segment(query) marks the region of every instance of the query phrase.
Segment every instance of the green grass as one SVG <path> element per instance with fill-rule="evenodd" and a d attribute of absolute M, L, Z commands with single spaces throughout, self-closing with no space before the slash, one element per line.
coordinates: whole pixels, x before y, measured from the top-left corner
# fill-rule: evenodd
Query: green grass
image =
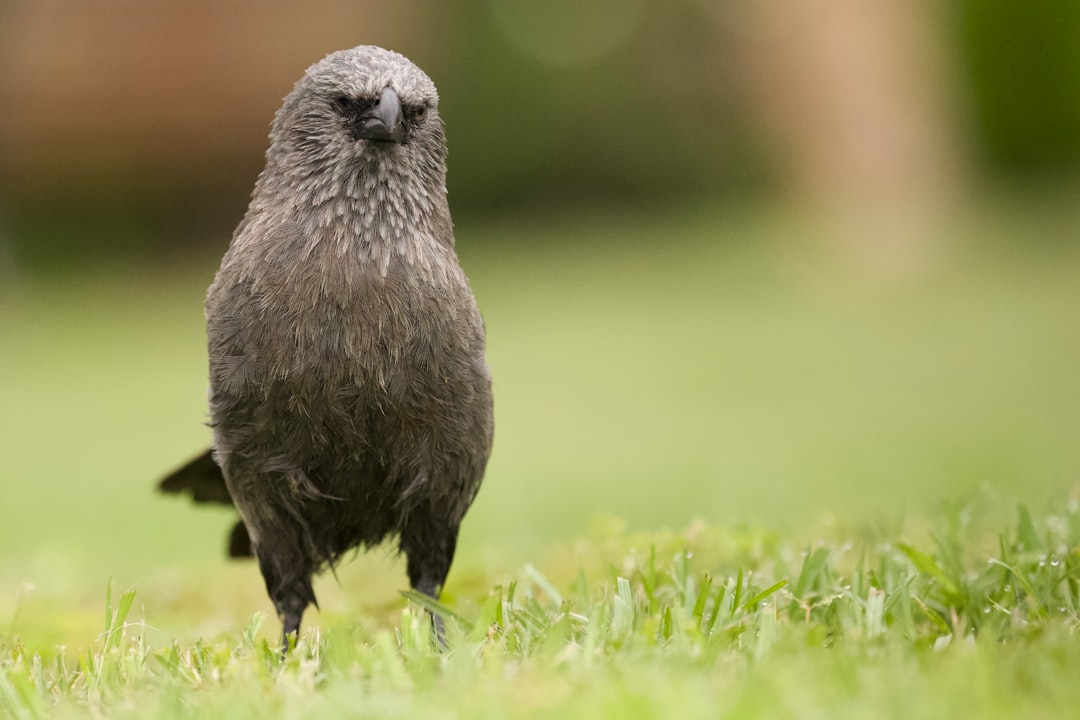
<path fill-rule="evenodd" d="M 458 225 L 459 248 L 487 320 L 496 395 L 496 446 L 485 484 L 465 526 L 444 601 L 456 617 L 445 654 L 428 647 L 423 614 L 401 597 L 404 569 L 388 548 L 362 556 L 316 584 L 322 612 L 309 612 L 298 651 L 282 663 L 265 645 L 278 634 L 255 566 L 221 558 L 230 516 L 151 493 L 153 480 L 207 444 L 202 296 L 218 258 L 200 255 L 169 262 L 131 260 L 24 277 L 0 291 L 0 714 L 128 716 L 629 717 L 1055 716 L 1076 703 L 1077 481 L 1080 476 L 1080 291 L 1080 219 L 1074 207 L 1008 212 L 979 209 L 925 230 L 868 236 L 783 214 L 705 211 L 672 216 L 596 216 Z"/>
<path fill-rule="evenodd" d="M 988 555 L 964 526 L 963 513 L 943 517 L 932 545 L 921 549 L 889 537 L 856 545 L 819 542 L 799 550 L 771 536 L 739 534 L 699 525 L 681 533 L 630 535 L 612 528 L 574 546 L 575 561 L 555 564 L 560 575 L 577 565 L 577 577 L 557 582 L 530 565 L 491 589 L 476 587 L 458 608 L 433 607 L 448 617 L 448 650 L 434 649 L 428 620 L 419 605 L 396 611 L 389 625 L 361 618 L 306 631 L 292 654 L 283 659 L 259 632 L 263 615 L 217 638 L 189 643 L 161 636 L 151 617 L 133 618 L 134 593 L 106 592 L 101 633 L 88 648 L 68 651 L 27 647 L 16 638 L 0 645 L 0 707 L 18 717 L 89 713 L 104 717 L 420 717 L 817 717 L 1058 717 L 1080 700 L 1080 688 L 1068 680 L 1080 655 L 1080 515 L 1074 505 L 1062 515 L 1034 519 L 1024 507 Z"/>

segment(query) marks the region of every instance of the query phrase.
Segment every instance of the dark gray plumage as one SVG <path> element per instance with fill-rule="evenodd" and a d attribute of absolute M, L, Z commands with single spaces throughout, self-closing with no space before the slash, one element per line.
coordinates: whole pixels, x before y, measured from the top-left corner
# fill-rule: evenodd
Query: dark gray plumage
<path fill-rule="evenodd" d="M 304 609 L 315 601 L 310 578 L 350 549 L 398 536 L 412 588 L 437 598 L 453 557 L 459 525 L 479 487 L 493 438 L 492 402 L 483 324 L 465 276 L 457 261 L 445 185 L 445 141 L 434 83 L 404 56 L 375 47 L 364 46 L 332 54 L 311 67 L 288 95 L 273 121 L 266 165 L 209 292 L 206 307 L 209 348 L 211 422 L 218 475 L 205 454 L 161 482 L 163 491 L 192 493 L 196 500 L 232 501 L 243 517 L 230 542 L 230 554 L 245 554 L 248 538 L 287 636 L 298 630 Z"/>

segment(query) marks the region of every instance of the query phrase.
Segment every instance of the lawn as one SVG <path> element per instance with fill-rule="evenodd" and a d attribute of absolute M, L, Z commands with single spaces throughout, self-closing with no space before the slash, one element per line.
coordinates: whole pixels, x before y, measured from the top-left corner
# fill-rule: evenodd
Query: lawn
<path fill-rule="evenodd" d="M 218 260 L 211 254 L 105 262 L 24 276 L 0 289 L 0 478 L 0 712 L 30 717 L 47 714 L 100 716 L 617 717 L 923 717 L 1057 715 L 1080 700 L 1071 672 L 1077 663 L 1080 442 L 1080 216 L 1074 208 L 980 209 L 959 212 L 944 224 L 868 237 L 784 213 L 738 209 L 458 222 L 459 251 L 485 314 L 496 390 L 496 447 L 483 489 L 466 521 L 441 611 L 454 613 L 447 652 L 429 647 L 423 611 L 400 596 L 404 570 L 388 548 L 363 555 L 316 583 L 322 611 L 308 613 L 300 647 L 283 663 L 265 644 L 279 632 L 254 565 L 221 558 L 230 515 L 154 495 L 153 480 L 207 444 L 201 300 Z"/>

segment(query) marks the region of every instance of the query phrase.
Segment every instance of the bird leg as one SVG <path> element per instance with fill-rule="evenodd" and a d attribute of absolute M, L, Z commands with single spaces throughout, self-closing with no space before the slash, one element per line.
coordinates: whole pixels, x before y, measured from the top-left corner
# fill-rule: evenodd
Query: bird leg
<path fill-rule="evenodd" d="M 272 561 L 266 558 L 256 550 L 261 570 L 265 581 L 268 593 L 283 625 L 282 642 L 282 653 L 286 654 L 296 643 L 303 614 L 309 604 L 317 604 L 311 583 L 311 572 L 306 563 L 291 567 L 286 574 L 281 571 L 282 564 L 279 557 Z"/>
<path fill-rule="evenodd" d="M 407 556 L 407 571 L 411 587 L 415 590 L 433 599 L 438 600 L 452 561 L 456 545 L 457 527 L 434 533 L 427 527 L 420 538 L 406 531 L 402 538 L 402 548 Z M 441 616 L 429 612 L 433 636 L 440 649 L 446 649 L 446 642 L 444 622 Z"/>

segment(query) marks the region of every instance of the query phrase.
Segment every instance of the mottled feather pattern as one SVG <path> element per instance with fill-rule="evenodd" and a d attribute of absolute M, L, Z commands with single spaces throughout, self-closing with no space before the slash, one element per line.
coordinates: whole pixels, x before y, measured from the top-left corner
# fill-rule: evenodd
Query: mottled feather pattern
<path fill-rule="evenodd" d="M 364 47 L 333 54 L 310 68 L 285 100 L 272 125 L 266 165 L 206 299 L 214 457 L 222 469 L 228 492 L 243 518 L 271 596 L 289 631 L 298 626 L 303 607 L 314 602 L 310 576 L 349 550 L 397 535 L 407 556 L 410 581 L 420 591 L 436 595 L 452 559 L 459 525 L 479 486 L 493 440 L 491 381 L 484 358 L 485 330 L 467 280 L 457 261 L 446 189 L 446 145 L 432 80 L 404 57 L 378 48 Z M 392 89 L 406 119 L 403 136 L 391 143 L 357 139 L 354 123 L 386 87 Z M 232 546 L 242 552 L 245 538 L 234 532 Z"/>

